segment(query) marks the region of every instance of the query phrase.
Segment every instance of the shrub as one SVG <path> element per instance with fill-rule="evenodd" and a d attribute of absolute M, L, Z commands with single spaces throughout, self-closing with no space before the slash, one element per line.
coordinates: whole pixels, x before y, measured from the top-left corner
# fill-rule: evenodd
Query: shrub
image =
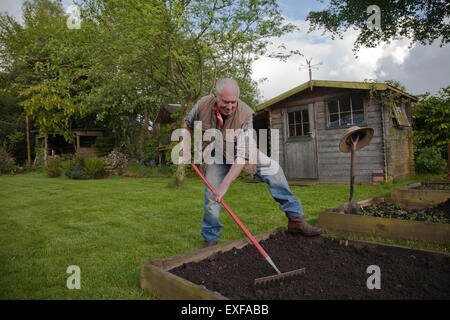
<path fill-rule="evenodd" d="M 65 172 L 65 174 L 68 178 L 73 179 L 80 180 L 84 180 L 89 179 L 89 176 L 82 170 L 81 166 L 78 166 L 71 168 Z"/>
<path fill-rule="evenodd" d="M 91 177 L 89 178 L 99 178 L 103 176 L 104 172 L 104 161 L 96 157 L 89 157 L 91 158 L 86 158 L 84 161 L 84 169 L 86 173 Z"/>
<path fill-rule="evenodd" d="M 116 142 L 113 136 L 107 136 L 103 137 L 97 137 L 93 145 L 91 146 L 97 148 L 100 152 L 100 156 L 105 156 L 109 154 L 114 148 Z"/>
<path fill-rule="evenodd" d="M 13 173 L 15 169 L 15 159 L 9 155 L 9 153 L 1 147 L 0 148 L 0 173 L 5 174 Z"/>
<path fill-rule="evenodd" d="M 47 167 L 45 171 L 48 176 L 51 177 L 57 177 L 61 176 L 62 172 L 63 172 L 63 168 L 59 159 L 50 159 L 48 162 L 48 163 Z"/>
<path fill-rule="evenodd" d="M 112 151 L 108 156 L 100 158 L 105 162 L 104 170 L 107 172 L 111 173 L 115 171 L 119 173 L 127 166 L 128 162 L 128 156 L 125 154 L 121 153 L 117 151 Z"/>
<path fill-rule="evenodd" d="M 446 171 L 447 163 L 442 157 L 440 151 L 437 147 L 428 147 L 418 150 L 418 153 L 415 162 L 416 171 L 419 173 L 441 173 Z"/>
<path fill-rule="evenodd" d="M 72 167 L 80 166 L 82 168 L 84 167 L 86 156 L 84 154 L 80 153 L 75 153 L 72 158 Z"/>

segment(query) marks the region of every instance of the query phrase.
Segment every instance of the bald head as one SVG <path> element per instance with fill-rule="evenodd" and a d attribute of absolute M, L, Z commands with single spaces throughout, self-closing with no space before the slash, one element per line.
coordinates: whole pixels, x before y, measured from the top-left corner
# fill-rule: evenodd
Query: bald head
<path fill-rule="evenodd" d="M 231 78 L 222 78 L 224 79 L 219 79 L 216 84 L 216 97 L 220 97 L 223 90 L 225 90 L 229 92 L 237 93 L 237 97 L 239 97 L 239 87 L 237 81 Z"/>
<path fill-rule="evenodd" d="M 216 92 L 215 94 L 216 104 L 219 108 L 221 113 L 226 116 L 232 114 L 236 109 L 239 96 L 239 87 L 235 79 L 228 78 L 219 79 L 216 84 Z"/>

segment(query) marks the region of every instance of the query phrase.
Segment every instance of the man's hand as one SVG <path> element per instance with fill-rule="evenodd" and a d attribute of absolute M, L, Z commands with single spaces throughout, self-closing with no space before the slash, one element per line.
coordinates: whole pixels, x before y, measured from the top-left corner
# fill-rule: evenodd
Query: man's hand
<path fill-rule="evenodd" d="M 227 191 L 229 187 L 229 184 L 224 181 L 215 189 L 215 193 L 214 191 L 213 196 L 214 201 L 219 202 L 220 202 L 223 197 Z"/>
<path fill-rule="evenodd" d="M 227 191 L 232 182 L 238 177 L 244 166 L 246 162 L 244 158 L 242 158 L 238 157 L 233 164 L 230 169 L 228 173 L 223 180 L 216 189 L 214 193 L 213 194 L 213 199 L 218 202 L 221 200 Z"/>

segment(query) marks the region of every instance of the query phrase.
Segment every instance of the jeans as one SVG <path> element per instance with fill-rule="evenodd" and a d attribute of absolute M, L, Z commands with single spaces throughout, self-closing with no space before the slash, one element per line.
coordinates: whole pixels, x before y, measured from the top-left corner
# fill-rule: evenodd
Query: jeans
<path fill-rule="evenodd" d="M 290 216 L 299 217 L 303 216 L 303 212 L 300 200 L 296 198 L 291 191 L 283 171 L 279 164 L 265 155 L 265 154 L 259 151 L 258 156 L 258 162 L 256 176 L 268 184 L 269 190 L 272 196 L 279 204 L 280 209 Z M 211 242 L 216 241 L 220 236 L 223 225 L 219 220 L 219 216 L 221 208 L 221 204 L 215 201 L 211 192 L 206 185 L 205 188 L 204 214 L 201 233 L 206 242 Z M 212 164 L 207 166 L 206 174 L 206 178 L 215 189 L 220 184 L 230 169 L 232 165 L 223 163 L 225 164 Z"/>

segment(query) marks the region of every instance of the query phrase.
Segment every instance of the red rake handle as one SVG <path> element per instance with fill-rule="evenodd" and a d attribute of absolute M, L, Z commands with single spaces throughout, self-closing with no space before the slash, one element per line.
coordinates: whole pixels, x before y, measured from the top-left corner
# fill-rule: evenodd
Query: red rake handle
<path fill-rule="evenodd" d="M 225 202 L 222 198 L 220 202 L 231 216 L 245 234 L 247 237 L 263 256 L 267 261 L 268 257 L 270 259 L 269 255 L 266 252 L 260 245 L 254 237 L 247 229 L 238 218 L 231 209 Z M 191 163 L 191 165 L 197 173 L 202 179 L 211 191 L 212 192 L 214 193 L 215 191 L 214 187 L 212 186 L 200 171 L 194 163 Z"/>

